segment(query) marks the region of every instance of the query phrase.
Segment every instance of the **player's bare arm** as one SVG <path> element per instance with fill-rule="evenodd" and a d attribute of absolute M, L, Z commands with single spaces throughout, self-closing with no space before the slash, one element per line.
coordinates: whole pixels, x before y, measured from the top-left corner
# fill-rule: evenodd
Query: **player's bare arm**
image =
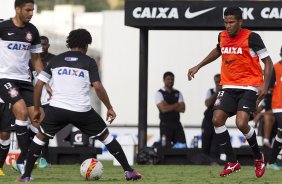
<path fill-rule="evenodd" d="M 110 122 L 111 124 L 116 117 L 116 113 L 115 113 L 111 104 L 108 96 L 106 91 L 101 82 L 97 81 L 96 81 L 92 83 L 93 86 L 99 99 L 101 100 L 106 107 L 108 111 L 107 110 L 107 115 L 106 120 Z"/>
<path fill-rule="evenodd" d="M 176 111 L 176 110 L 179 105 L 179 103 L 169 104 L 167 102 L 163 101 L 158 104 L 157 105 L 157 106 L 162 113 L 174 111 Z"/>
<path fill-rule="evenodd" d="M 221 52 L 216 48 L 214 48 L 208 55 L 204 60 L 197 65 L 193 67 L 188 70 L 188 74 L 187 74 L 189 82 L 191 80 L 193 80 L 191 79 L 195 77 L 194 76 L 198 71 L 199 69 L 215 60 L 219 57 L 221 56 Z"/>
<path fill-rule="evenodd" d="M 38 53 L 31 53 L 31 59 L 32 65 L 33 65 L 35 70 L 37 73 L 38 74 L 43 70 L 43 66 L 41 61 L 40 54 Z"/>
<path fill-rule="evenodd" d="M 262 61 L 264 64 L 265 65 L 264 70 L 264 81 L 263 85 L 260 90 L 259 90 L 257 94 L 258 96 L 257 101 L 257 105 L 258 105 L 260 101 L 264 98 L 267 93 L 267 91 L 268 89 L 271 76 L 271 73 L 273 69 L 273 64 L 271 59 L 269 56 L 263 59 L 262 60 Z"/>
<path fill-rule="evenodd" d="M 46 83 L 42 82 L 44 81 L 38 80 L 34 88 L 34 113 L 33 117 L 32 122 L 36 127 L 39 127 L 40 121 L 41 112 L 40 114 L 41 99 L 41 94 L 43 86 Z"/>

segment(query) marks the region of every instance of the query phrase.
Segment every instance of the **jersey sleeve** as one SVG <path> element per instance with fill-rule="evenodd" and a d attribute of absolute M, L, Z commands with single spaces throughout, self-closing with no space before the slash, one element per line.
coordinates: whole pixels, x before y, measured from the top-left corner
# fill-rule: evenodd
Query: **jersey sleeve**
<path fill-rule="evenodd" d="M 50 65 L 47 65 L 45 69 L 38 74 L 37 79 L 42 81 L 46 83 L 49 83 L 50 79 L 51 81 L 52 74 L 51 70 L 52 66 L 52 59 L 49 64 Z"/>
<path fill-rule="evenodd" d="M 250 36 L 249 37 L 249 46 L 252 51 L 256 53 L 256 55 L 258 55 L 260 59 L 263 59 L 270 55 L 269 54 L 266 48 L 264 43 L 259 34 L 252 32 Z"/>
<path fill-rule="evenodd" d="M 179 97 L 178 102 L 180 103 L 184 103 L 184 98 L 181 92 L 179 92 Z"/>
<path fill-rule="evenodd" d="M 163 101 L 164 101 L 164 99 L 162 93 L 159 91 L 157 91 L 155 95 L 155 104 L 157 105 Z"/>
<path fill-rule="evenodd" d="M 40 38 L 39 33 L 36 27 L 34 25 L 33 30 L 33 38 L 34 38 L 31 44 L 30 48 L 30 52 L 33 53 L 40 53 L 42 52 L 42 48 Z"/>
<path fill-rule="evenodd" d="M 97 64 L 95 60 L 93 59 L 90 60 L 89 71 L 89 78 L 91 83 L 95 82 L 96 81 L 100 81 L 100 78 Z"/>

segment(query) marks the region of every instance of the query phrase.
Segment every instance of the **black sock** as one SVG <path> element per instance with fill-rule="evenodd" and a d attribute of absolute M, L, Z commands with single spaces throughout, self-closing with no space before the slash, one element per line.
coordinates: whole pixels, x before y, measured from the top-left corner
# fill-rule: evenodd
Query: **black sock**
<path fill-rule="evenodd" d="M 32 142 L 27 156 L 27 160 L 25 168 L 25 172 L 22 176 L 22 178 L 26 177 L 30 177 L 31 175 L 31 174 L 34 164 L 40 155 L 41 151 L 43 147 L 43 146 L 36 144 L 33 140 Z"/>
<path fill-rule="evenodd" d="M 0 168 L 3 168 L 4 163 L 8 154 L 10 146 L 10 144 L 6 145 L 4 145 L 0 144 Z"/>
<path fill-rule="evenodd" d="M 268 163 L 272 164 L 276 162 L 277 158 L 278 155 L 281 149 L 282 145 L 282 143 L 278 142 L 275 138 L 275 141 L 274 141 L 271 155 L 270 162 Z"/>
<path fill-rule="evenodd" d="M 28 149 L 30 142 L 27 126 L 21 126 L 17 125 L 15 126 L 16 128 L 16 134 L 18 142 L 18 146 L 19 146 L 21 152 L 17 160 L 18 165 L 19 164 L 23 164 L 25 159 L 26 159 L 26 154 L 27 156 Z"/>
<path fill-rule="evenodd" d="M 254 132 L 252 136 L 248 139 L 247 140 L 250 146 L 253 151 L 254 155 L 254 159 L 256 159 L 256 160 L 261 158 L 261 152 L 258 145 L 256 137 L 256 133 Z"/>
<path fill-rule="evenodd" d="M 48 160 L 48 150 L 49 138 L 48 140 L 45 145 L 44 145 L 42 150 L 41 157 L 45 158 L 48 163 L 49 158 Z"/>
<path fill-rule="evenodd" d="M 109 151 L 117 160 L 121 165 L 123 167 L 124 171 L 131 171 L 133 170 L 128 163 L 127 159 L 121 146 L 116 139 L 113 139 L 109 144 L 105 145 Z"/>
<path fill-rule="evenodd" d="M 217 134 L 216 133 L 216 138 L 218 142 L 219 145 L 226 155 L 227 157 L 227 161 L 230 162 L 235 162 L 237 161 L 236 156 L 234 153 L 230 140 L 230 136 L 228 131 L 227 130 L 221 133 Z"/>

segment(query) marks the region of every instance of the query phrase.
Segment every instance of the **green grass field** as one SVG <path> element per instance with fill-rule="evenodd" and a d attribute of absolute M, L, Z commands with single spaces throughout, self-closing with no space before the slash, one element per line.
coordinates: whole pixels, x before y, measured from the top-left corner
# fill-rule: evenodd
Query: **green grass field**
<path fill-rule="evenodd" d="M 254 167 L 248 166 L 243 166 L 240 172 L 231 175 L 223 178 L 218 175 L 223 166 L 206 166 L 184 165 L 135 165 L 134 168 L 138 170 L 142 175 L 143 179 L 136 183 L 153 184 L 224 184 L 273 184 L 282 182 L 282 171 L 267 170 L 264 176 L 259 179 L 255 177 Z M 117 166 L 113 166 L 112 162 L 108 161 L 102 161 L 104 168 L 104 173 L 102 178 L 97 181 L 84 181 L 79 172 L 79 165 L 52 165 L 45 169 L 40 169 L 38 168 L 34 170 L 33 175 L 35 179 L 32 183 L 59 184 L 73 184 L 77 183 L 86 184 L 90 183 L 111 184 L 120 184 L 131 183 L 134 181 L 126 181 L 124 178 L 122 168 Z M 2 184 L 15 183 L 15 179 L 20 175 L 9 167 L 4 167 L 4 169 L 6 176 L 0 178 L 0 183 Z"/>

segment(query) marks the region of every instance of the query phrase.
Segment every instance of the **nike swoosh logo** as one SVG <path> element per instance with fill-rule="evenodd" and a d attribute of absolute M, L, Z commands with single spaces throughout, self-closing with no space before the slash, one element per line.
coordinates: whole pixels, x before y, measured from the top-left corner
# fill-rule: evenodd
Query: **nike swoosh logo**
<path fill-rule="evenodd" d="M 243 107 L 244 109 L 248 109 L 250 107 L 244 106 Z"/>
<path fill-rule="evenodd" d="M 14 127 L 15 125 L 16 124 L 11 124 L 11 127 Z"/>
<path fill-rule="evenodd" d="M 28 132 L 25 132 L 21 133 L 17 133 L 17 135 L 23 135 L 27 133 Z"/>
<path fill-rule="evenodd" d="M 207 9 L 202 10 L 194 12 L 190 12 L 190 8 L 189 6 L 185 13 L 185 17 L 189 19 L 191 19 L 203 14 L 208 12 L 216 8 L 217 7 L 214 7 Z"/>
<path fill-rule="evenodd" d="M 9 36 L 13 35 L 15 33 L 8 33 Z"/>

